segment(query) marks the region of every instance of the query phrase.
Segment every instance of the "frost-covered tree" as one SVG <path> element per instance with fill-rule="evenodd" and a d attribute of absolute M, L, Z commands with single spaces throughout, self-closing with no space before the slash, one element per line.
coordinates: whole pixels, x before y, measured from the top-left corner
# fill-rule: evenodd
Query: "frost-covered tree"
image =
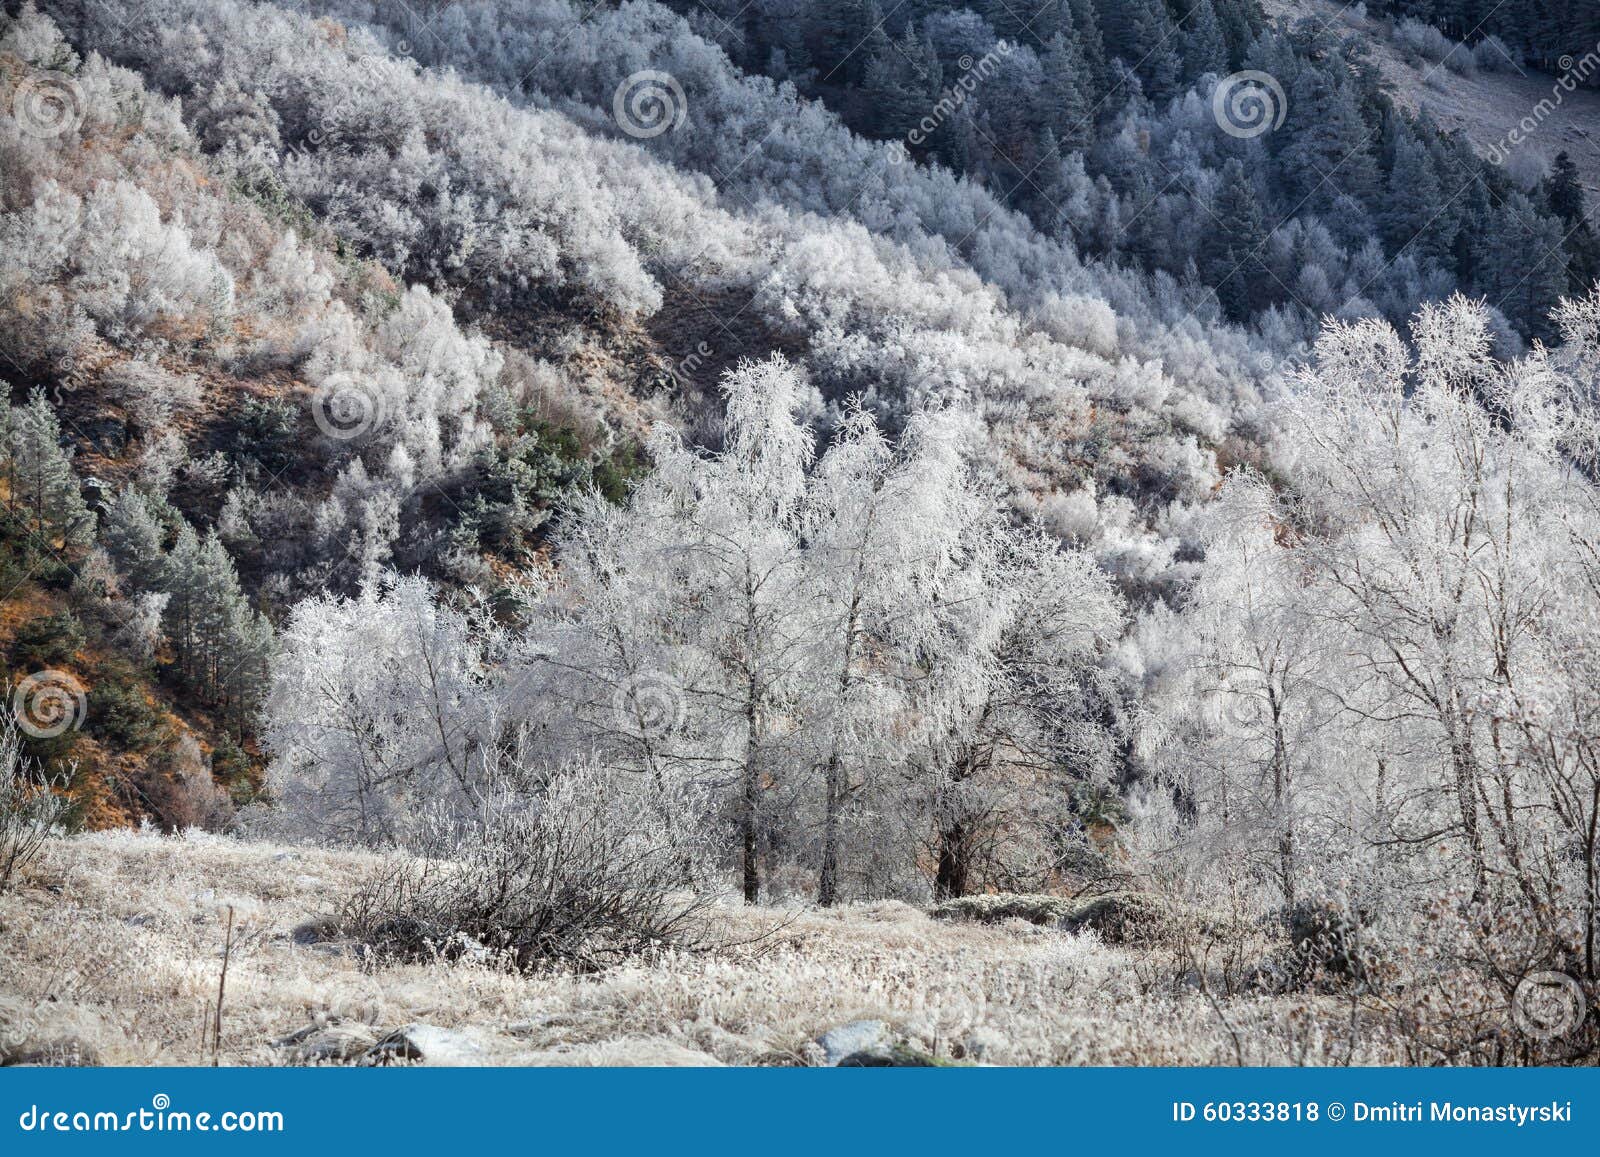
<path fill-rule="evenodd" d="M 814 689 L 807 715 L 822 791 L 818 900 L 825 905 L 839 900 L 847 823 L 852 805 L 865 799 L 868 816 L 903 806 L 885 769 L 907 759 L 908 729 L 883 726 L 885 719 L 916 711 L 917 679 L 907 665 L 938 636 L 938 596 L 972 545 L 972 532 L 990 513 L 989 497 L 976 487 L 956 445 L 957 429 L 948 416 L 928 416 L 912 424 L 896 451 L 864 410 L 853 410 L 817 470 L 809 490 L 806 515 L 807 593 L 817 613 L 815 652 L 811 662 Z"/>
<path fill-rule="evenodd" d="M 324 597 L 305 600 L 294 609 L 282 632 L 265 711 L 264 742 L 272 758 L 268 782 L 282 803 L 280 823 L 303 834 L 339 842 L 390 844 L 420 837 L 432 815 L 447 821 L 470 812 L 486 790 L 484 754 L 493 738 L 497 702 L 490 664 L 496 637 L 484 621 L 447 606 L 423 578 L 407 578 L 371 585 L 355 598 Z"/>
<path fill-rule="evenodd" d="M 923 793 L 932 816 L 931 847 L 936 863 L 934 890 L 940 897 L 962 896 L 975 884 L 980 857 L 999 861 L 998 882 L 1014 887 L 1040 871 L 1040 864 L 1017 863 L 1012 853 L 1025 847 L 1035 808 L 1059 818 L 1072 782 L 1105 777 L 1108 738 L 1086 708 L 1086 688 L 1100 645 L 1120 629 L 1120 604 L 1108 578 L 1087 555 L 1063 552 L 1054 542 L 989 521 L 966 547 L 964 564 L 952 572 L 938 597 L 940 628 L 918 659 L 924 678 L 916 701 L 920 749 L 909 763 L 915 789 Z"/>
<path fill-rule="evenodd" d="M 1323 623 L 1317 603 L 1323 592 L 1304 582 L 1293 517 L 1259 477 L 1240 471 L 1230 477 L 1215 503 L 1204 512 L 1198 538 L 1205 550 L 1205 566 L 1186 596 L 1183 613 L 1162 628 L 1174 653 L 1165 657 L 1172 678 L 1151 698 L 1167 743 L 1156 762 L 1194 815 L 1187 847 L 1236 889 L 1249 879 L 1271 879 L 1284 904 L 1294 906 L 1305 878 L 1313 875 L 1329 849 L 1319 841 L 1329 821 L 1328 802 L 1346 755 L 1338 748 L 1340 703 L 1331 689 L 1339 676 L 1338 637 Z"/>
<path fill-rule="evenodd" d="M 1230 482 L 1201 536 L 1207 559 L 1179 620 L 1149 633 L 1182 656 L 1168 719 L 1169 763 L 1196 837 L 1234 880 L 1270 882 L 1283 903 L 1341 894 L 1405 928 L 1417 913 L 1409 892 L 1427 881 L 1473 911 L 1494 967 L 1523 968 L 1540 959 L 1593 976 L 1600 891 L 1594 820 L 1593 726 L 1585 722 L 1598 652 L 1594 556 L 1600 533 L 1594 474 L 1593 380 L 1600 299 L 1592 296 L 1557 311 L 1565 345 L 1509 364 L 1495 359 L 1488 308 L 1459 298 L 1420 311 L 1407 342 L 1382 322 L 1330 323 L 1283 412 L 1284 462 L 1294 497 L 1275 498 L 1249 477 Z"/>
<path fill-rule="evenodd" d="M 742 891 L 756 901 L 775 858 L 799 858 L 817 873 L 819 899 L 830 904 L 844 895 L 846 878 L 892 877 L 903 887 L 921 846 L 942 841 L 955 861 L 965 861 L 1000 799 L 1014 806 L 1028 793 L 1001 782 L 1025 764 L 1059 780 L 1084 737 L 1076 687 L 1100 640 L 1117 629 L 1116 599 L 1091 561 L 1009 527 L 962 460 L 953 416 L 919 416 L 894 446 L 863 410 L 852 410 L 821 460 L 812 463 L 814 435 L 798 417 L 803 383 L 793 367 L 776 359 L 743 366 L 723 381 L 728 408 L 724 446 L 715 454 L 697 453 L 666 436 L 654 444 L 656 470 L 617 508 L 592 498 L 578 503 L 558 539 L 561 578 L 543 593 L 517 688 L 522 704 L 561 703 L 566 709 L 545 723 L 550 734 L 598 745 L 604 758 L 635 767 L 664 801 L 689 782 L 713 793 L 730 823 Z"/>

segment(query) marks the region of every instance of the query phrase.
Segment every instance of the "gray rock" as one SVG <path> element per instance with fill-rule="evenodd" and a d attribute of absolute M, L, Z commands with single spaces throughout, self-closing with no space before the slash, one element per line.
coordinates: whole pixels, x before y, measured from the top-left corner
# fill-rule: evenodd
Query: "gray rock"
<path fill-rule="evenodd" d="M 824 1053 L 824 1064 L 835 1067 L 846 1059 L 858 1054 L 878 1051 L 886 1054 L 895 1043 L 888 1025 L 884 1022 L 876 1020 L 861 1020 L 831 1029 L 820 1036 L 817 1041 Z"/>
<path fill-rule="evenodd" d="M 847 1056 L 838 1063 L 838 1067 L 937 1067 L 940 1063 L 930 1055 L 903 1043 L 896 1043 L 885 1049 L 864 1050 Z"/>
<path fill-rule="evenodd" d="M 326 916 L 306 921 L 293 928 L 289 935 L 294 945 L 309 946 L 336 941 L 343 937 L 343 929 L 336 917 Z"/>
<path fill-rule="evenodd" d="M 376 1032 L 367 1026 L 355 1024 L 340 1024 L 325 1026 L 311 1026 L 278 1043 L 292 1047 L 290 1062 L 302 1065 L 324 1063 L 353 1063 L 363 1058 L 377 1043 Z"/>
<path fill-rule="evenodd" d="M 394 1030 L 362 1055 L 362 1063 L 372 1065 L 419 1063 L 442 1066 L 468 1066 L 485 1064 L 488 1052 L 479 1040 L 464 1032 L 421 1023 L 413 1023 Z"/>
<path fill-rule="evenodd" d="M 823 1052 L 823 1064 L 838 1067 L 933 1067 L 945 1063 L 912 1044 L 882 1021 L 861 1020 L 825 1032 L 816 1042 Z"/>

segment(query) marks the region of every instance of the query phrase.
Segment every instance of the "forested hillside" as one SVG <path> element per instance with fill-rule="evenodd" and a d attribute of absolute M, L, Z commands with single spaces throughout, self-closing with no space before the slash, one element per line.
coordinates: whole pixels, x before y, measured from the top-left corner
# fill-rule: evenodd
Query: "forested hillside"
<path fill-rule="evenodd" d="M 0 890 L 36 855 L 79 872 L 71 832 L 141 825 L 335 849 L 363 874 L 295 943 L 359 943 L 368 963 L 588 972 L 718 949 L 705 912 L 719 905 L 934 904 L 938 920 L 1040 926 L 1158 953 L 1159 1000 L 1270 998 L 1326 1027 L 1334 993 L 1366 1001 L 1345 1054 L 1473 1063 L 1589 1056 L 1594 1029 L 1518 1037 L 1483 1030 L 1532 971 L 1600 978 L 1600 786 L 1594 694 L 1600 650 L 1599 250 L 1580 169 L 1565 153 L 1493 151 L 1388 89 L 1366 24 L 1283 17 L 1245 0 L 705 4 L 343 0 L 27 0 L 0 16 L 0 445 L 0 635 L 15 725 L 0 744 Z M 1575 34 L 1545 9 L 1491 43 L 1465 8 L 1375 9 L 1386 47 L 1412 43 L 1441 88 L 1497 55 L 1533 68 Z"/>
<path fill-rule="evenodd" d="M 1558 297 L 1593 278 L 1593 251 L 1565 236 L 1568 216 L 1558 188 L 1523 188 L 1478 159 L 1469 143 L 1399 111 L 1381 88 L 1369 41 L 1336 22 L 1305 20 L 1270 26 L 1253 0 L 1168 5 L 1164 0 L 1049 0 L 981 5 L 897 4 L 887 15 L 876 5 L 680 5 L 688 28 L 652 5 L 630 4 L 584 16 L 566 4 L 474 3 L 436 6 L 330 6 L 376 17 L 422 61 L 447 63 L 535 101 L 576 99 L 602 109 L 621 80 L 645 64 L 664 69 L 678 84 L 688 129 L 646 137 L 647 146 L 729 188 L 835 213 L 843 197 L 793 182 L 794 149 L 772 128 L 799 96 L 820 100 L 859 134 L 890 143 L 890 156 L 932 162 L 976 180 L 1045 235 L 1084 258 L 1160 276 L 1160 297 L 1195 293 L 1228 320 L 1253 321 L 1278 345 L 1313 337 L 1322 316 L 1381 314 L 1400 325 L 1417 301 L 1461 288 L 1486 297 L 1520 335 L 1552 335 L 1547 318 Z M 1218 83 L 1243 71 L 1273 81 L 1257 90 Z M 1519 257 L 1529 251 L 1560 255 L 1529 273 Z M 1014 288 L 980 253 L 975 268 Z M 738 68 L 780 82 L 776 89 L 740 77 Z M 705 52 L 707 40 L 725 50 L 729 64 Z M 613 43 L 631 45 L 627 58 L 609 58 Z M 738 129 L 731 136 L 722 120 L 726 107 Z"/>

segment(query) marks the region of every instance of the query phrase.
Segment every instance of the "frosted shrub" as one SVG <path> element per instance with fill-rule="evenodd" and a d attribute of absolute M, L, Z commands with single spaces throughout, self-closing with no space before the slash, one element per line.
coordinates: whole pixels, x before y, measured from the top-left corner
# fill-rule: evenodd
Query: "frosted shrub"
<path fill-rule="evenodd" d="M 234 290 L 232 277 L 210 252 L 195 248 L 182 224 L 163 222 L 158 207 L 147 192 L 126 180 L 100 183 L 84 204 L 81 243 L 76 252 L 78 294 L 89 314 L 118 332 L 124 329 L 139 332 L 164 315 L 187 317 L 198 313 L 208 320 L 231 314 Z"/>
<path fill-rule="evenodd" d="M 448 832 L 451 861 L 405 862 L 373 877 L 345 906 L 340 919 L 344 931 L 367 943 L 381 958 L 422 959 L 487 951 L 521 972 L 556 964 L 592 971 L 645 952 L 696 947 L 703 939 L 700 916 L 708 901 L 705 894 L 688 891 L 689 858 L 623 773 L 580 763 L 539 778 L 523 771 L 482 805 L 468 830 Z"/>
<path fill-rule="evenodd" d="M 1473 49 L 1473 56 L 1476 67 L 1482 71 L 1491 72 L 1515 70 L 1517 60 L 1508 47 L 1498 36 L 1490 35 L 1479 42 Z"/>
<path fill-rule="evenodd" d="M 442 603 L 424 578 L 414 577 L 368 586 L 357 599 L 326 597 L 303 600 L 289 616 L 275 669 L 263 740 L 274 758 L 272 784 L 281 801 L 280 822 L 297 836 L 378 845 L 405 842 L 415 835 L 423 802 L 463 809 L 481 786 L 482 763 L 474 754 L 490 735 L 493 686 L 485 660 L 493 644 L 475 635 L 468 616 Z"/>
<path fill-rule="evenodd" d="M 0 892 L 8 887 L 16 873 L 37 856 L 44 843 L 65 817 L 68 802 L 51 790 L 57 785 L 31 767 L 22 755 L 20 735 L 8 720 L 0 728 Z"/>
<path fill-rule="evenodd" d="M 1453 71 L 1465 71 L 1475 68 L 1474 53 L 1446 37 L 1435 27 L 1407 17 L 1398 24 L 1395 30 L 1396 41 L 1405 49 L 1433 63 L 1445 62 Z"/>
<path fill-rule="evenodd" d="M 197 379 L 192 376 L 171 373 L 156 362 L 136 359 L 120 364 L 107 372 L 106 384 L 115 399 L 121 403 L 136 426 L 145 431 L 157 430 L 169 424 L 175 412 L 192 408 L 200 402 L 200 388 Z"/>

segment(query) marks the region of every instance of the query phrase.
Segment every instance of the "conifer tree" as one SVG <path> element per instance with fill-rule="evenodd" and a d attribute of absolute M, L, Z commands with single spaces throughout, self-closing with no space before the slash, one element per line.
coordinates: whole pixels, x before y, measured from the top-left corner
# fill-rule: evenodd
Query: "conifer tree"
<path fill-rule="evenodd" d="M 1058 31 L 1046 48 L 1041 62 L 1044 75 L 1042 98 L 1044 124 L 1053 133 L 1057 146 L 1064 152 L 1081 151 L 1088 148 L 1093 138 L 1092 106 L 1083 85 L 1087 72 L 1077 38 Z"/>
<path fill-rule="evenodd" d="M 1086 72 L 1085 96 L 1089 101 L 1092 110 L 1096 108 L 1109 89 L 1109 74 L 1106 47 L 1094 0 L 1062 0 L 1063 7 L 1068 10 Z"/>
<path fill-rule="evenodd" d="M 1397 127 L 1394 143 L 1394 162 L 1388 178 L 1388 192 L 1379 218 L 1390 253 L 1409 252 L 1421 259 L 1444 261 L 1449 254 L 1451 238 L 1444 236 L 1436 227 L 1443 199 L 1440 186 L 1428 153 L 1411 130 L 1402 124 Z"/>
<path fill-rule="evenodd" d="M 118 571 L 141 591 L 153 591 L 163 589 L 165 529 L 152 511 L 149 502 L 142 493 L 130 487 L 123 490 L 107 512 L 102 527 L 102 536 L 107 550 Z"/>
<path fill-rule="evenodd" d="M 1368 144 L 1370 135 L 1349 86 L 1321 66 L 1307 65 L 1295 79 L 1288 100 L 1288 117 L 1283 130 L 1288 140 L 1279 155 L 1285 192 L 1291 205 L 1310 213 L 1328 212 L 1342 193 L 1362 203 L 1371 203 L 1378 185 L 1377 165 Z"/>
<path fill-rule="evenodd" d="M 63 446 L 60 425 L 41 388 L 35 388 L 24 406 L 11 408 L 8 443 L 12 509 L 45 544 L 77 545 L 92 540 L 95 520 L 83 502 L 79 485 L 71 466 L 71 451 Z"/>
<path fill-rule="evenodd" d="M 1183 65 L 1184 80 L 1191 84 L 1207 73 L 1223 76 L 1228 72 L 1228 50 L 1222 26 L 1211 0 L 1196 0 L 1185 22 L 1186 36 Z"/>
<path fill-rule="evenodd" d="M 1265 215 L 1254 187 L 1242 163 L 1235 157 L 1224 164 L 1212 211 L 1215 218 L 1205 232 L 1199 257 L 1201 274 L 1205 283 L 1213 287 L 1227 315 L 1235 319 L 1247 318 L 1269 300 L 1271 276 L 1260 255 L 1267 233 Z"/>
<path fill-rule="evenodd" d="M 1576 167 L 1567 152 L 1563 151 L 1556 156 L 1543 190 L 1545 203 L 1550 213 L 1562 222 L 1567 262 L 1569 291 L 1575 295 L 1586 295 L 1600 277 L 1600 238 L 1589 221 L 1584 189 Z"/>

